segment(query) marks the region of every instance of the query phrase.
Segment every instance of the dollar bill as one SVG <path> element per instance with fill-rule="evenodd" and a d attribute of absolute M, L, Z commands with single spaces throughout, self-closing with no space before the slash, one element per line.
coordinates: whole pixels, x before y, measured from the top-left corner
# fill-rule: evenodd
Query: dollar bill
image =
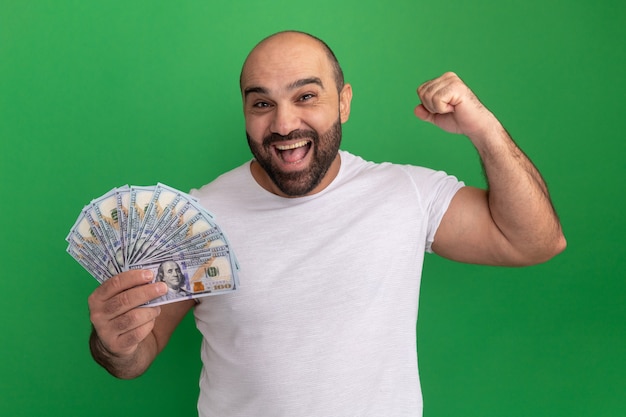
<path fill-rule="evenodd" d="M 112 260 L 111 255 L 106 248 L 106 244 L 102 242 L 102 239 L 92 226 L 94 222 L 90 222 L 84 210 L 83 210 L 74 226 L 66 239 L 71 247 L 75 248 L 77 252 L 89 257 L 94 264 L 99 265 L 105 270 L 109 272 L 111 276 L 120 272 L 115 264 Z"/>
<path fill-rule="evenodd" d="M 239 266 L 226 235 L 220 228 L 213 215 L 192 196 L 161 183 L 154 186 L 132 186 L 126 185 L 116 188 L 93 200 L 83 208 L 67 236 L 67 252 L 101 284 L 121 272 L 138 269 L 149 269 L 154 273 L 155 281 L 164 281 L 170 289 L 166 295 L 148 304 L 155 305 L 232 291 L 239 287 L 238 270 Z"/>
<path fill-rule="evenodd" d="M 183 200 L 188 202 L 189 196 L 163 184 L 159 183 L 156 187 L 151 200 L 146 211 L 142 225 L 139 234 L 138 242 L 142 242 L 140 246 L 134 249 L 134 257 L 129 262 L 136 261 L 143 258 L 153 245 L 153 237 L 156 232 L 166 225 L 169 218 L 169 214 L 174 210 L 179 202 Z"/>
<path fill-rule="evenodd" d="M 117 269 L 121 272 L 124 268 L 125 262 L 125 256 L 123 253 L 122 241 L 119 221 L 118 200 L 116 188 L 101 197 L 92 201 L 91 205 L 94 215 L 92 214 L 97 222 L 101 231 L 104 240 L 117 265 Z"/>
<path fill-rule="evenodd" d="M 99 265 L 94 263 L 92 258 L 90 254 L 86 253 L 82 247 L 74 245 L 68 245 L 67 252 L 84 268 L 99 282 L 102 283 L 114 275 L 110 271 L 106 270 Z"/>
<path fill-rule="evenodd" d="M 223 246 L 214 248 L 202 256 L 192 256 L 183 254 L 159 261 L 131 265 L 129 269 L 147 269 L 152 271 L 155 277 L 155 281 L 162 281 L 166 283 L 169 289 L 168 294 L 147 304 L 152 306 L 163 304 L 174 301 L 219 294 L 235 290 L 238 286 L 238 276 L 228 248 Z"/>
<path fill-rule="evenodd" d="M 124 261 L 124 267 L 126 270 L 127 260 L 127 255 L 126 250 L 128 237 L 126 236 L 126 232 L 128 223 L 130 200 L 130 188 L 127 184 L 115 190 L 115 194 L 117 211 L 117 219 L 119 226 L 119 235 L 122 246 L 121 254 Z"/>

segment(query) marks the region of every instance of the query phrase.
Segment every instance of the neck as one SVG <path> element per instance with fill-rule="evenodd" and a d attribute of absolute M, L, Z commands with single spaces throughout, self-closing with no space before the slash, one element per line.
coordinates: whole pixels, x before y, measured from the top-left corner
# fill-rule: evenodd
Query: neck
<path fill-rule="evenodd" d="M 291 198 L 303 197 L 316 194 L 322 191 L 331 184 L 338 174 L 341 164 L 341 159 L 339 154 L 337 154 L 321 181 L 314 189 L 305 195 L 297 196 L 288 195 L 281 191 L 279 187 L 274 183 L 267 173 L 256 160 L 253 160 L 250 166 L 250 170 L 253 177 L 258 184 L 267 191 L 280 197 Z"/>

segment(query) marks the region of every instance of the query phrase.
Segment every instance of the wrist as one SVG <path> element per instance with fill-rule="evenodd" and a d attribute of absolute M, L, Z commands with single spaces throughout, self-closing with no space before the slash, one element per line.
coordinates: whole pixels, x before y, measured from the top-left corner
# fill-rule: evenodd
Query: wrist
<path fill-rule="evenodd" d="M 507 131 L 504 127 L 498 120 L 494 118 L 493 122 L 487 125 L 483 128 L 467 136 L 473 144 L 482 158 L 489 158 L 490 155 L 499 155 L 503 152 L 508 152 L 511 150 L 511 146 L 516 147 Z"/>

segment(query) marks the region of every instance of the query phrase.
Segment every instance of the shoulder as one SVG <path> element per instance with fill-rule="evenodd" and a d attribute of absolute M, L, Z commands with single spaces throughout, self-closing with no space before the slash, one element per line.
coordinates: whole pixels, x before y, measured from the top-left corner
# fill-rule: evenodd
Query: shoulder
<path fill-rule="evenodd" d="M 251 179 L 250 170 L 250 161 L 247 162 L 233 169 L 222 174 L 210 182 L 198 188 L 194 188 L 190 190 L 190 194 L 196 198 L 202 198 L 226 190 L 240 189 L 242 185 L 246 184 Z"/>
<path fill-rule="evenodd" d="M 393 188 L 401 186 L 408 186 L 418 191 L 424 192 L 438 187 L 444 184 L 456 188 L 463 185 L 455 176 L 450 175 L 444 171 L 429 168 L 417 165 L 401 164 L 389 162 L 377 162 L 369 161 L 345 151 L 340 151 L 342 162 L 342 168 L 344 177 L 351 180 L 357 178 L 372 184 L 388 183 Z"/>

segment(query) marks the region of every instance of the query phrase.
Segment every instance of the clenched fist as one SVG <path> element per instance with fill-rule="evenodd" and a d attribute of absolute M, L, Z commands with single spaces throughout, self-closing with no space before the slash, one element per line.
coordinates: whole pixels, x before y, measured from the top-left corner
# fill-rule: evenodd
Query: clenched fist
<path fill-rule="evenodd" d="M 466 135 L 473 141 L 481 138 L 491 133 L 496 129 L 500 128 L 500 124 L 493 114 L 483 105 L 469 88 L 455 73 L 448 72 L 437 78 L 426 82 L 419 87 L 417 93 L 422 103 L 415 108 L 415 114 L 418 118 L 431 123 L 448 132 Z"/>

